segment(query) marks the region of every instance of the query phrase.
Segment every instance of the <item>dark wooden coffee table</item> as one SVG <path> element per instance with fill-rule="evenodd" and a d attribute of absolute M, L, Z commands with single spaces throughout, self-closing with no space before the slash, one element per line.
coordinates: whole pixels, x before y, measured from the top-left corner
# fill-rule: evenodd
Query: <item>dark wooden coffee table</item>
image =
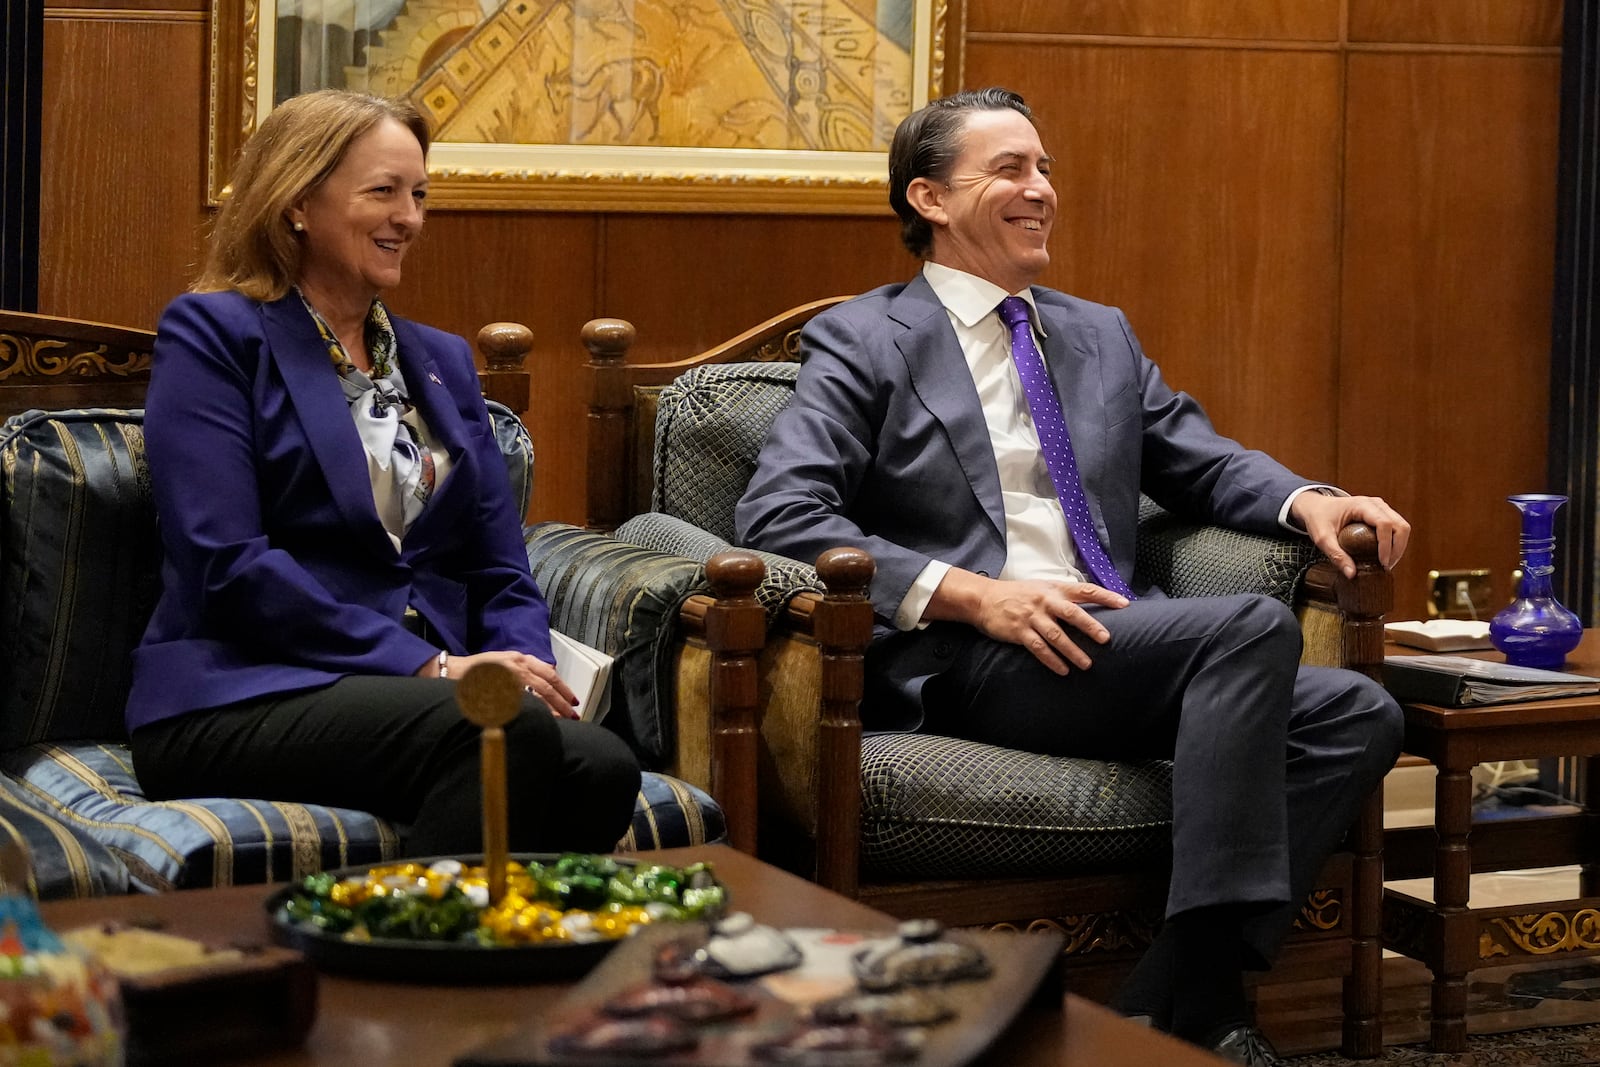
<path fill-rule="evenodd" d="M 1466 1039 L 1467 975 L 1477 968 L 1535 959 L 1600 953 L 1600 929 L 1594 914 L 1600 907 L 1600 867 L 1596 866 L 1597 811 L 1586 802 L 1575 814 L 1473 823 L 1471 770 L 1480 763 L 1523 758 L 1583 757 L 1587 781 L 1589 757 L 1600 754 L 1600 696 L 1586 697 L 1472 708 L 1407 705 L 1405 751 L 1430 760 L 1437 768 L 1434 826 L 1387 831 L 1384 846 L 1385 879 L 1394 880 L 1433 876 L 1432 902 L 1389 889 L 1384 896 L 1383 945 L 1426 964 L 1433 974 L 1430 1049 L 1441 1052 L 1463 1051 Z M 1470 874 L 1477 872 L 1529 869 L 1582 863 L 1581 899 L 1532 905 L 1471 909 Z M 1600 637 L 1588 630 L 1564 670 L 1600 677 Z M 1471 653 L 1477 657 L 1504 661 L 1498 653 Z M 1412 651 L 1390 645 L 1389 654 Z"/>
<path fill-rule="evenodd" d="M 320 977 L 318 1017 L 302 1049 L 254 1054 L 244 1050 L 235 1062 L 252 1067 L 447 1067 L 457 1056 L 543 1017 L 568 988 L 559 984 L 469 987 L 369 981 L 328 974 Z M 1189 1045 L 1129 1023 L 1105 1009 L 1069 993 L 1060 1011 L 1028 1011 L 980 1062 L 991 1067 L 1054 1067 L 1159 1063 L 1166 1067 L 1213 1067 L 1223 1061 Z M 41 908 L 47 923 L 58 930 L 106 921 L 155 922 L 170 932 L 217 943 L 262 943 L 267 934 L 263 903 L 273 887 L 257 886 L 51 903 Z M 723 846 L 642 853 L 637 858 L 680 865 L 702 858 L 711 861 L 740 909 L 776 926 L 893 930 L 897 920 Z"/>

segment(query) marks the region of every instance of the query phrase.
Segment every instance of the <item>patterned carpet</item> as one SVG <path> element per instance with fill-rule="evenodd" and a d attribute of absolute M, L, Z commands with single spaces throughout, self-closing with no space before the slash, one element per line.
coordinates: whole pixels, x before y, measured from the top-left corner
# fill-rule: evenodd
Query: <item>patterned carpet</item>
<path fill-rule="evenodd" d="M 1424 1045 L 1389 1048 L 1381 1059 L 1352 1060 L 1330 1053 L 1289 1058 L 1284 1061 L 1287 1067 L 1359 1067 L 1377 1065 L 1384 1067 L 1539 1067 L 1546 1065 L 1569 1067 L 1600 1066 L 1600 1023 L 1582 1026 L 1532 1030 L 1502 1034 L 1469 1037 L 1467 1052 L 1452 1054 L 1429 1053 Z"/>
<path fill-rule="evenodd" d="M 1352 1060 L 1327 1052 L 1285 1058 L 1288 1067 L 1485 1067 L 1600 1066 L 1600 956 L 1561 961 L 1551 960 L 1474 972 L 1469 979 L 1468 1006 L 1469 1029 L 1480 1032 L 1469 1036 L 1467 1052 L 1452 1054 L 1429 1053 L 1422 1039 L 1427 1032 L 1429 990 L 1426 971 L 1412 961 L 1386 960 L 1385 968 L 1384 1028 L 1391 1045 L 1380 1059 Z"/>

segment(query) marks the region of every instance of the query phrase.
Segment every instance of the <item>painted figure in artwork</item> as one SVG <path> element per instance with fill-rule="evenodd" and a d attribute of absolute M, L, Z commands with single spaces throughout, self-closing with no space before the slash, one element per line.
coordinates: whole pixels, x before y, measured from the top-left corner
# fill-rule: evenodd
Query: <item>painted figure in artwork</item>
<path fill-rule="evenodd" d="M 346 87 L 410 99 L 430 120 L 440 141 L 505 144 L 572 144 L 881 152 L 912 105 L 913 0 L 303 0 L 279 0 L 273 53 L 274 95 L 278 100 L 318 87 Z"/>

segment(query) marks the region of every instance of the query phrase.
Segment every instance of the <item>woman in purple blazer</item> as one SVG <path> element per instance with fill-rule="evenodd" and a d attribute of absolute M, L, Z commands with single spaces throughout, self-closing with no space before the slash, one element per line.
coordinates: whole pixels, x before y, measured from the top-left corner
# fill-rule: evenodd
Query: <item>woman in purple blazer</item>
<path fill-rule="evenodd" d="M 528 690 L 521 713 L 506 729 L 513 849 L 608 851 L 627 829 L 639 783 L 637 764 L 621 739 L 575 719 L 573 694 L 554 671 L 546 604 L 529 571 L 510 488 L 481 395 L 470 350 L 462 339 L 392 316 L 376 297 L 400 281 L 402 260 L 423 225 L 429 128 L 409 105 L 331 89 L 288 100 L 267 118 L 242 152 L 198 282 L 165 310 L 159 326 L 146 417 L 146 442 L 164 551 L 162 595 L 135 658 L 126 715 L 137 776 L 151 799 L 228 795 L 357 807 L 408 827 L 406 847 L 415 856 L 480 849 L 479 729 L 464 720 L 454 698 L 455 681 L 476 664 L 494 662 L 512 670 Z"/>

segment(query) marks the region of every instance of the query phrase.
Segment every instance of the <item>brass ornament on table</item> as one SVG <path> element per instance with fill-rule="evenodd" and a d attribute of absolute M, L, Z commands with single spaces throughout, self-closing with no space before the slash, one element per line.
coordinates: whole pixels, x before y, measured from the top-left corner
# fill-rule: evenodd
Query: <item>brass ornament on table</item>
<path fill-rule="evenodd" d="M 494 663 L 482 663 L 467 671 L 457 683 L 457 701 L 467 719 L 482 728 L 481 758 L 483 841 L 490 904 L 498 904 L 506 893 L 506 871 L 509 851 L 505 741 L 503 728 L 520 713 L 524 689 L 510 668 Z"/>

